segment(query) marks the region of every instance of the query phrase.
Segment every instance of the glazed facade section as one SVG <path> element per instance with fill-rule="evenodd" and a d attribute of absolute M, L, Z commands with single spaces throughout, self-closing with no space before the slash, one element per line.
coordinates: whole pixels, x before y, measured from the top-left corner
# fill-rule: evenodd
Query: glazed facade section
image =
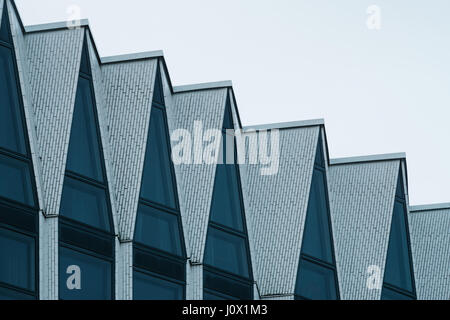
<path fill-rule="evenodd" d="M 160 52 L 105 58 L 99 58 L 88 24 L 69 30 L 64 24 L 24 27 L 12 0 L 0 0 L 0 299 L 398 299 L 450 299 L 449 255 L 450 205 L 409 208 L 406 159 L 401 155 L 329 160 L 324 122 L 317 120 L 242 129 L 232 85 L 226 82 L 179 87 L 172 87 L 164 58 Z M 279 171 L 272 175 L 261 175 L 262 165 L 229 163 L 242 155 L 230 130 L 244 129 L 244 138 L 250 140 L 258 129 L 279 129 Z M 220 155 L 224 160 L 217 164 L 196 163 L 196 151 L 204 149 L 204 143 L 192 142 L 193 164 L 175 164 L 171 158 L 177 139 L 172 138 L 178 128 L 195 134 L 199 124 L 206 130 L 217 129 L 222 133 Z M 231 140 L 233 148 L 226 148 Z"/>

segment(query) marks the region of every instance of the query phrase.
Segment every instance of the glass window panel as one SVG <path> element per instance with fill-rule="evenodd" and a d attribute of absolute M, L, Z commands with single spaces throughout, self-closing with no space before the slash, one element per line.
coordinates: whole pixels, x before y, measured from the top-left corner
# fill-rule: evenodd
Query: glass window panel
<path fill-rule="evenodd" d="M 89 57 L 87 42 L 85 37 L 82 54 L 80 67 L 80 71 L 88 75 L 91 75 L 91 71 Z"/>
<path fill-rule="evenodd" d="M 313 176 L 307 213 L 302 246 L 302 253 L 303 253 L 326 262 L 333 263 L 331 241 L 331 232 L 329 224 L 329 214 L 327 204 L 327 200 L 325 182 L 325 177 L 322 171 L 315 169 L 313 173 Z"/>
<path fill-rule="evenodd" d="M 133 300 L 183 300 L 184 287 L 183 285 L 164 280 L 150 275 L 135 271 L 133 281 Z"/>
<path fill-rule="evenodd" d="M 402 202 L 395 201 L 390 235 L 388 249 L 386 264 L 386 269 L 384 277 L 384 282 L 385 282 L 410 292 L 413 291 L 412 279 L 408 245 L 406 227 L 406 213 L 405 206 Z"/>
<path fill-rule="evenodd" d="M 0 300 L 4 301 L 5 300 L 35 300 L 36 298 L 35 296 L 29 295 L 22 293 L 9 289 L 0 287 Z"/>
<path fill-rule="evenodd" d="M 109 209 L 107 203 L 106 191 L 103 189 L 95 187 L 91 185 L 71 178 L 66 176 L 63 191 L 61 203 L 61 215 L 68 218 L 102 230 L 109 231 L 111 230 L 109 215 Z"/>
<path fill-rule="evenodd" d="M 234 129 L 233 119 L 232 114 L 230 100 L 230 98 L 228 94 L 227 99 L 225 111 L 223 125 L 223 129 Z"/>
<path fill-rule="evenodd" d="M 181 243 L 181 234 L 178 222 L 178 217 L 172 214 L 144 205 L 140 205 L 137 216 L 135 241 L 148 246 L 154 248 L 180 256 L 182 256 Z"/>
<path fill-rule="evenodd" d="M 157 73 L 155 81 L 153 97 L 153 101 L 159 104 L 164 105 L 164 95 L 162 83 L 161 74 L 159 67 L 158 65 L 158 68 Z"/>
<path fill-rule="evenodd" d="M 321 266 L 302 259 L 300 259 L 300 264 L 298 272 L 296 288 L 296 294 L 308 299 L 315 300 L 336 300 L 337 298 L 335 275 L 333 270 Z"/>
<path fill-rule="evenodd" d="M 404 189 L 403 184 L 403 177 L 400 170 L 397 183 L 396 196 L 401 199 L 405 199 Z"/>
<path fill-rule="evenodd" d="M 231 228 L 239 231 L 243 231 L 243 220 L 242 211 L 239 193 L 239 181 L 238 183 L 236 168 L 232 165 L 217 165 L 215 183 L 211 211 L 211 221 Z"/>
<path fill-rule="evenodd" d="M 91 81 L 80 77 L 79 79 L 74 110 L 69 148 L 67 162 L 67 170 L 103 183 L 103 172 L 101 162 L 99 139 L 95 116 L 95 107 L 91 89 Z"/>
<path fill-rule="evenodd" d="M 315 164 L 321 167 L 323 167 L 325 166 L 323 152 L 322 137 L 321 133 L 319 136 L 319 140 L 317 148 L 315 160 Z"/>
<path fill-rule="evenodd" d="M 381 300 L 414 300 L 414 299 L 408 296 L 397 292 L 387 288 L 383 286 L 381 297 Z"/>
<path fill-rule="evenodd" d="M 31 181 L 30 170 L 28 163 L 12 158 L 0 154 L 0 196 L 31 206 L 33 206 L 35 202 Z"/>
<path fill-rule="evenodd" d="M 166 125 L 164 117 L 164 111 L 156 107 L 152 107 L 148 140 L 144 166 L 143 178 L 141 192 L 141 197 L 147 200 L 175 209 L 175 192 L 171 168 L 172 163 L 168 146 L 168 134 L 166 129 Z"/>
<path fill-rule="evenodd" d="M 203 294 L 203 300 L 239 300 L 239 299 L 231 297 L 232 296 L 227 296 L 207 290 L 205 290 Z"/>
<path fill-rule="evenodd" d="M 234 279 L 229 275 L 225 275 L 224 273 L 211 270 L 208 266 L 205 266 L 203 273 L 203 284 L 204 290 L 216 295 L 222 296 L 227 299 L 238 300 L 253 300 L 253 281 L 249 279 L 245 281 Z"/>
<path fill-rule="evenodd" d="M 4 41 L 8 43 L 12 43 L 10 29 L 9 16 L 8 18 L 7 10 L 4 9 L 2 12 L 2 15 L 0 29 L 0 40 Z"/>
<path fill-rule="evenodd" d="M 214 228 L 209 228 L 206 246 L 205 259 L 205 263 L 211 266 L 237 275 L 242 277 L 249 278 L 249 264 L 247 256 L 247 251 L 245 239 Z"/>
<path fill-rule="evenodd" d="M 35 291 L 35 269 L 36 265 L 35 256 L 35 240 L 31 237 L 26 236 L 22 234 L 0 228 L 0 282 L 6 283 L 14 286 L 32 291 Z"/>
<path fill-rule="evenodd" d="M 109 300 L 112 296 L 111 284 L 112 280 L 111 273 L 111 262 L 110 262 L 60 246 L 59 255 L 59 298 L 63 300 Z M 79 267 L 80 273 L 80 289 L 74 289 L 70 290 L 68 284 L 68 278 L 69 280 L 69 284 L 73 285 L 74 283 L 69 277 L 74 276 L 74 272 L 67 273 L 68 266 L 75 266 Z"/>
<path fill-rule="evenodd" d="M 15 63 L 13 60 L 12 51 L 6 47 L 0 46 L 0 147 L 12 151 L 25 155 L 26 153 L 23 122 L 20 110 L 21 108 L 19 93 L 17 87 L 15 68 Z"/>

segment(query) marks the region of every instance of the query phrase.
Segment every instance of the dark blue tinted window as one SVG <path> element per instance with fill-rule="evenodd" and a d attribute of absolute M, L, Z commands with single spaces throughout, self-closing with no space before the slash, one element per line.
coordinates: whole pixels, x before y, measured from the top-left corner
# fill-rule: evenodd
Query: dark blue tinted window
<path fill-rule="evenodd" d="M 323 152 L 322 138 L 320 134 L 315 159 L 309 199 L 305 222 L 300 260 L 298 269 L 296 289 L 295 293 L 297 299 L 326 300 L 334 300 L 339 298 L 337 283 L 337 275 L 332 242 L 332 233 L 328 200 L 326 173 Z"/>
<path fill-rule="evenodd" d="M 12 151 L 25 155 L 26 151 L 24 133 L 24 129 L 22 123 L 21 109 L 19 93 L 17 87 L 14 61 L 11 49 L 4 47 L 0 45 L 0 147 Z"/>
<path fill-rule="evenodd" d="M 153 101 L 154 103 L 158 103 L 159 105 L 163 105 L 165 104 L 164 99 L 164 93 L 162 84 L 161 73 L 158 65 L 155 82 L 154 89 L 153 97 Z"/>
<path fill-rule="evenodd" d="M 91 75 L 91 71 L 89 57 L 87 41 L 87 37 L 85 37 L 82 54 L 81 59 L 80 68 L 80 72 L 81 72 L 87 75 Z"/>
<path fill-rule="evenodd" d="M 135 235 L 135 241 L 144 245 L 164 251 L 175 255 L 182 256 L 181 242 L 180 238 L 181 234 L 179 227 L 178 218 L 176 215 L 141 204 L 138 210 Z"/>
<path fill-rule="evenodd" d="M 30 174 L 30 164 L 4 155 L 0 154 L 0 196 L 28 205 L 33 206 L 35 202 L 34 198 L 34 194 L 32 186 L 32 180 Z"/>
<path fill-rule="evenodd" d="M 211 221 L 231 228 L 239 231 L 243 231 L 243 221 L 242 212 L 237 174 L 236 170 L 234 165 L 217 165 L 216 174 L 211 211 Z"/>
<path fill-rule="evenodd" d="M 223 125 L 223 129 L 234 129 L 233 119 L 232 114 L 231 108 L 230 97 L 231 96 L 227 95 L 227 99 L 224 117 Z"/>
<path fill-rule="evenodd" d="M 205 254 L 205 264 L 245 278 L 249 278 L 249 262 L 247 256 L 246 240 L 239 236 L 235 235 L 213 228 L 209 228 Z"/>
<path fill-rule="evenodd" d="M 67 163 L 67 170 L 71 171 L 75 173 L 103 183 L 103 172 L 101 162 L 99 140 L 95 116 L 94 102 L 92 94 L 91 81 L 80 77 L 79 79 L 73 118 Z"/>
<path fill-rule="evenodd" d="M 406 211 L 405 204 L 399 201 L 395 201 L 390 235 L 388 249 L 384 279 L 384 282 L 410 292 L 413 292 L 413 285 L 409 252 L 406 225 Z"/>
<path fill-rule="evenodd" d="M 13 286 L 32 291 L 35 291 L 35 242 L 34 238 L 15 232 L 0 228 L 0 250 L 1 254 L 0 265 L 0 282 L 6 283 Z"/>
<path fill-rule="evenodd" d="M 228 296 L 208 290 L 204 290 L 203 296 L 203 300 L 239 300 L 239 299 Z"/>
<path fill-rule="evenodd" d="M 313 175 L 309 201 L 303 238 L 302 253 L 333 264 L 333 259 L 331 243 L 331 233 L 329 223 L 329 216 L 327 202 L 325 179 L 325 175 L 321 170 L 315 169 Z"/>
<path fill-rule="evenodd" d="M 112 298 L 111 280 L 111 263 L 107 261 L 60 246 L 59 255 L 59 293 L 60 299 L 67 300 L 108 300 Z M 80 273 L 80 289 L 74 288 L 72 286 L 75 280 L 69 278 L 74 275 L 73 271 L 69 269 L 69 273 L 67 273 L 70 266 L 75 266 L 79 267 Z M 73 289 L 71 291 L 69 287 Z"/>
<path fill-rule="evenodd" d="M 404 200 L 405 198 L 405 196 L 403 184 L 403 176 L 400 171 L 400 173 L 397 182 L 396 195 L 400 200 Z"/>
<path fill-rule="evenodd" d="M 305 260 L 301 258 L 300 263 L 298 277 L 297 276 L 296 294 L 304 298 L 314 300 L 333 300 L 337 299 L 336 288 L 335 275 L 333 270 Z"/>
<path fill-rule="evenodd" d="M 164 110 L 153 106 L 151 114 L 149 133 L 145 159 L 141 193 L 141 198 L 156 203 L 175 209 L 175 192 L 171 167 L 171 160 L 169 147 L 168 134 L 164 114 Z"/>
<path fill-rule="evenodd" d="M 413 300 L 415 299 L 411 297 L 400 293 L 390 289 L 383 287 L 382 291 L 381 300 Z"/>
<path fill-rule="evenodd" d="M 0 287 L 0 301 L 3 300 L 35 300 L 36 298 L 35 296 L 22 293 L 8 289 Z"/>
<path fill-rule="evenodd" d="M 239 300 L 253 300 L 253 281 L 250 279 L 244 279 L 241 277 L 236 277 L 228 273 L 221 272 L 206 265 L 205 264 L 203 271 L 203 280 L 204 294 L 210 294 L 221 297 L 224 299 Z"/>
<path fill-rule="evenodd" d="M 315 161 L 315 165 L 317 165 L 323 168 L 325 167 L 323 152 L 322 135 L 321 133 L 319 136 L 319 141 L 316 152 Z"/>
<path fill-rule="evenodd" d="M 138 300 L 182 300 L 184 292 L 184 286 L 180 284 L 165 280 L 148 274 L 135 271 L 133 281 L 133 299 Z"/>
<path fill-rule="evenodd" d="M 10 30 L 10 24 L 6 6 L 4 2 L 3 7 L 0 29 L 0 40 L 11 44 L 12 42 Z"/>
<path fill-rule="evenodd" d="M 111 230 L 109 215 L 109 209 L 105 189 L 96 187 L 90 184 L 79 181 L 66 176 L 61 204 L 61 215 L 84 224 L 107 231 Z"/>

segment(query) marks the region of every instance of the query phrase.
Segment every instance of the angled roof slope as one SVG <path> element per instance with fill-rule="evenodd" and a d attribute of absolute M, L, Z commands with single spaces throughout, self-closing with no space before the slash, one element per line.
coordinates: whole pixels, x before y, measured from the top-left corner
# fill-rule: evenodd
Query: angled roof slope
<path fill-rule="evenodd" d="M 388 161 L 365 162 L 330 161 L 341 164 L 329 166 L 329 173 L 330 205 L 334 236 L 338 275 L 341 289 L 341 299 L 379 299 L 381 295 L 381 290 L 369 289 L 366 285 L 368 277 L 368 268 L 373 265 L 378 266 L 384 274 L 384 271 L 389 239 L 390 226 L 392 218 L 400 160 L 386 160 Z"/>
<path fill-rule="evenodd" d="M 419 300 L 450 300 L 450 204 L 433 206 L 418 206 L 410 208 L 410 233 L 414 265 L 417 294 Z"/>
<path fill-rule="evenodd" d="M 134 228 L 141 184 L 143 167 L 149 126 L 154 84 L 158 59 L 145 59 L 147 60 L 132 61 L 114 64 L 106 64 L 101 66 L 104 84 L 105 102 L 109 119 L 109 123 L 111 146 L 111 154 L 116 185 L 116 201 L 119 219 L 119 232 L 121 241 L 132 240 L 134 235 Z"/>
<path fill-rule="evenodd" d="M 59 211 L 60 196 L 62 192 L 63 181 L 70 134 L 71 124 L 80 64 L 84 29 L 73 30 L 63 30 L 26 34 L 25 39 L 27 47 L 28 63 L 31 91 L 34 111 L 36 115 L 36 123 L 40 154 L 42 158 L 42 173 L 47 215 L 57 215 Z"/>
<path fill-rule="evenodd" d="M 183 218 L 187 227 L 185 233 L 190 247 L 187 251 L 191 253 L 191 263 L 202 263 L 206 238 L 213 188 L 216 165 L 194 164 L 184 164 L 176 166 L 178 182 L 180 191 L 180 206 L 184 209 Z M 172 128 L 185 129 L 192 133 L 194 132 L 194 122 L 199 120 L 204 130 L 213 129 L 221 130 L 225 111 L 226 97 L 228 92 L 228 88 L 210 88 L 186 92 L 173 88 L 176 93 L 173 97 L 172 113 L 178 115 L 172 118 Z M 202 144 L 193 144 L 193 152 L 202 152 L 203 148 Z"/>
<path fill-rule="evenodd" d="M 248 224 L 250 242 L 253 246 L 251 253 L 255 271 L 255 279 L 258 285 L 261 297 L 292 295 L 294 294 L 297 271 L 302 241 L 303 230 L 308 202 L 314 162 L 318 141 L 320 126 L 287 128 L 279 131 L 280 160 L 278 174 L 262 176 L 260 170 L 263 165 L 245 164 L 240 165 L 243 184 L 243 190 L 244 202 Z"/>

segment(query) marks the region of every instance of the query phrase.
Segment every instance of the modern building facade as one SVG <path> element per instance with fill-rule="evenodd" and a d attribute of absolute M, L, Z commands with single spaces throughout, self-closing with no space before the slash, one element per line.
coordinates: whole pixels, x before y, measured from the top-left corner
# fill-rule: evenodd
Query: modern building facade
<path fill-rule="evenodd" d="M 24 27 L 13 0 L 0 0 L 0 299 L 247 299 L 450 299 L 450 204 L 411 207 L 408 202 L 408 178 L 405 154 L 396 154 L 338 159 L 329 159 L 325 126 L 322 119 L 242 128 L 231 82 L 223 82 L 173 87 L 162 52 L 156 52 L 100 58 L 87 22 L 83 20 L 79 28 L 69 28 L 63 23 Z M 195 156 L 203 153 L 204 141 L 193 143 L 194 164 L 176 164 L 170 159 L 176 142 L 172 137 L 179 128 L 195 134 L 199 123 L 206 129 L 220 129 L 224 142 L 237 139 L 229 130 L 242 130 L 244 138 L 251 140 L 261 130 L 276 130 L 279 138 L 279 169 L 275 175 L 260 174 L 264 165 L 223 161 L 206 165 Z M 233 147 L 232 157 L 238 158 L 243 150 Z M 229 148 L 224 148 L 221 157 L 229 159 Z M 257 150 L 251 149 L 243 156 L 251 158 Z"/>

